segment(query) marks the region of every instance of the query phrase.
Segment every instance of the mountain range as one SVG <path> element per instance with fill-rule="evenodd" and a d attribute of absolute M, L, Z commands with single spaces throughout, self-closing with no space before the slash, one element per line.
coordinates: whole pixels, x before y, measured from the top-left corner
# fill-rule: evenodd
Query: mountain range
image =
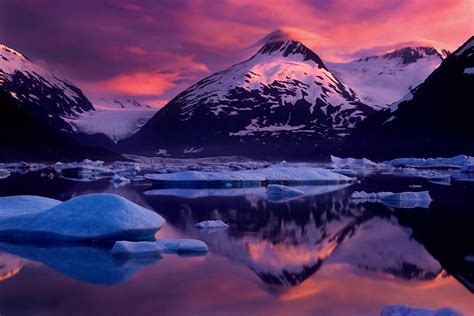
<path fill-rule="evenodd" d="M 286 158 L 322 160 L 332 153 L 386 158 L 390 156 L 455 153 L 469 153 L 474 149 L 468 136 L 471 131 L 466 121 L 471 113 L 468 103 L 472 98 L 469 88 L 472 84 L 472 38 L 452 54 L 445 50 L 429 47 L 407 47 L 376 56 L 369 56 L 346 63 L 332 63 L 324 61 L 313 51 L 291 35 L 277 30 L 259 42 L 262 46 L 251 58 L 205 78 L 180 93 L 159 111 L 130 99 L 101 99 L 92 102 L 73 84 L 52 74 L 20 53 L 5 46 L 0 46 L 0 90 L 4 99 L 37 123 L 83 146 L 104 147 L 111 151 L 152 155 L 163 154 L 182 157 L 238 154 L 252 157 L 272 159 Z M 417 145 L 421 141 L 434 150 L 421 150 Z M 380 145 L 388 143 L 393 150 L 378 150 Z M 438 141 L 447 146 L 434 146 Z"/>
<path fill-rule="evenodd" d="M 345 141 L 344 152 L 360 156 L 364 155 L 375 158 L 379 158 L 410 155 L 421 156 L 450 156 L 462 153 L 470 154 L 474 153 L 474 126 L 471 121 L 474 116 L 473 100 L 474 96 L 474 37 L 471 37 L 468 41 L 445 59 L 442 64 L 429 75 L 424 82 L 398 102 L 394 103 L 390 108 L 378 112 L 363 122 Z M 352 146 L 355 142 L 359 146 Z"/>

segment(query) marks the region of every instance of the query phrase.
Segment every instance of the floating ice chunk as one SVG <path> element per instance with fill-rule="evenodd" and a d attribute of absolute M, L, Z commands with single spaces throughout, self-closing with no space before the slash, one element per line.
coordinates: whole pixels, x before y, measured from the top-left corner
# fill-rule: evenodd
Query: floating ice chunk
<path fill-rule="evenodd" d="M 0 169 L 0 179 L 4 179 L 10 176 L 10 171 L 5 169 Z"/>
<path fill-rule="evenodd" d="M 450 308 L 446 307 L 436 310 L 427 309 L 423 308 L 412 308 L 406 305 L 388 305 L 383 308 L 380 315 L 383 316 L 463 316 L 463 314 L 456 311 Z"/>
<path fill-rule="evenodd" d="M 125 177 L 121 176 L 117 174 L 115 174 L 112 178 L 110 182 L 116 187 L 122 186 L 131 182 L 131 180 Z"/>
<path fill-rule="evenodd" d="M 428 191 L 414 192 L 404 192 L 400 193 L 386 192 L 378 192 L 368 193 L 363 191 L 361 192 L 355 191 L 351 196 L 351 198 L 359 202 L 380 202 L 389 206 L 400 208 L 415 208 L 417 207 L 428 208 L 430 203 L 432 200 L 430 196 Z"/>
<path fill-rule="evenodd" d="M 467 173 L 474 173 L 474 163 L 469 163 L 471 164 L 466 164 L 462 167 L 461 171 Z"/>
<path fill-rule="evenodd" d="M 399 208 L 414 208 L 419 207 L 424 208 L 428 208 L 430 203 L 432 200 L 430 196 L 428 191 L 422 191 L 420 192 L 408 192 L 396 193 L 388 195 L 381 197 L 381 201 L 385 204 L 391 206 Z"/>
<path fill-rule="evenodd" d="M 229 227 L 230 226 L 221 220 L 206 220 L 208 221 L 203 221 L 194 225 L 196 228 L 203 229 L 225 229 Z"/>
<path fill-rule="evenodd" d="M 160 252 L 164 249 L 154 242 L 142 241 L 135 242 L 125 241 L 116 241 L 112 249 L 111 248 L 111 252 L 114 256 L 133 257 L 156 257 L 160 256 Z"/>
<path fill-rule="evenodd" d="M 86 159 L 79 163 L 65 163 L 55 164 L 52 166 L 55 170 L 58 173 L 64 178 L 77 181 L 92 181 L 103 178 L 113 176 L 115 173 L 110 169 L 103 166 L 103 161 L 93 161 Z"/>
<path fill-rule="evenodd" d="M 70 240 L 142 240 L 151 239 L 164 223 L 164 219 L 159 215 L 119 196 L 111 194 L 92 194 L 80 196 L 59 204 L 49 209 L 21 216 L 8 217 L 0 219 L 0 235 L 21 238 L 40 238 Z M 10 204 L 15 205 L 15 200 L 21 201 L 24 197 L 10 197 Z M 39 202 L 45 198 L 37 198 Z"/>
<path fill-rule="evenodd" d="M 14 217 L 29 214 L 37 214 L 45 211 L 49 209 L 62 203 L 61 201 L 44 197 L 23 195 L 23 196 L 0 197 L 0 221 L 6 218 Z"/>
<path fill-rule="evenodd" d="M 145 175 L 146 179 L 160 183 L 170 185 L 198 185 L 206 184 L 221 187 L 225 187 L 229 183 L 238 186 L 259 186 L 265 183 L 277 183 L 281 184 L 302 183 L 324 184 L 337 183 L 345 183 L 354 181 L 354 179 L 331 171 L 327 169 L 300 166 L 296 167 L 292 167 L 277 165 L 260 169 L 236 171 L 218 171 L 214 172 L 196 171 L 185 171 L 166 174 L 149 174 Z"/>
<path fill-rule="evenodd" d="M 380 199 L 385 196 L 391 195 L 394 193 L 392 192 L 374 192 L 368 193 L 364 191 L 354 191 L 351 196 L 352 199 L 376 200 Z"/>
<path fill-rule="evenodd" d="M 464 155 L 459 155 L 454 157 L 448 158 L 426 158 L 428 159 L 420 158 L 399 158 L 388 161 L 387 163 L 393 166 L 398 167 L 426 168 L 462 168 L 464 165 L 473 163 L 474 158 Z"/>
<path fill-rule="evenodd" d="M 461 172 L 459 173 L 453 173 L 452 175 L 452 179 L 456 181 L 467 182 L 474 182 L 474 173 L 470 172 Z"/>
<path fill-rule="evenodd" d="M 364 158 L 360 159 L 352 158 L 341 158 L 331 155 L 331 161 L 333 165 L 334 166 L 338 168 L 374 168 L 378 166 L 378 164 L 368 159 Z"/>
<path fill-rule="evenodd" d="M 164 252 L 208 252 L 208 246 L 203 241 L 191 239 L 158 239 L 155 243 L 161 247 L 162 247 Z"/>

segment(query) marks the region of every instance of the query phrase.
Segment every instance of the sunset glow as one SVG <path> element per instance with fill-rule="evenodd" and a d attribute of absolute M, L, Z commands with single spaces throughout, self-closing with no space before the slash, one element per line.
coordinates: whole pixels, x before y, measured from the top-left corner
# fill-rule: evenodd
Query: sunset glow
<path fill-rule="evenodd" d="M 259 48 L 255 44 L 264 36 L 276 29 L 283 28 L 292 32 L 325 60 L 343 61 L 417 43 L 454 50 L 473 33 L 473 2 L 469 0 L 357 1 L 340 0 L 322 1 L 252 1 L 242 0 L 212 1 L 200 0 L 158 1 L 82 1 L 78 3 L 67 1 L 7 1 L 0 4 L 0 37 L 2 42 L 23 52 L 31 59 L 67 76 L 90 94 L 131 96 L 156 104 L 163 103 L 156 100 L 169 100 L 186 87 L 213 72 L 218 71 L 251 56 Z M 35 25 L 35 32 L 30 32 L 31 25 Z"/>

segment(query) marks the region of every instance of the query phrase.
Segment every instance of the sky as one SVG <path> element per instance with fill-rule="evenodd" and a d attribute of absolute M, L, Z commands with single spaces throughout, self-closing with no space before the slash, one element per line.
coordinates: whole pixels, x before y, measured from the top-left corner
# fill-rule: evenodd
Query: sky
<path fill-rule="evenodd" d="M 281 28 L 291 33 L 327 61 L 346 61 L 363 56 L 382 52 L 399 47 L 420 43 L 453 50 L 474 34 L 474 0 L 260 0 L 80 0 L 0 0 L 0 43 L 19 51 L 49 70 L 68 79 L 77 85 L 91 98 L 132 98 L 154 106 L 161 106 L 187 87 L 213 73 L 252 56 L 259 48 L 257 44 L 266 34 Z"/>

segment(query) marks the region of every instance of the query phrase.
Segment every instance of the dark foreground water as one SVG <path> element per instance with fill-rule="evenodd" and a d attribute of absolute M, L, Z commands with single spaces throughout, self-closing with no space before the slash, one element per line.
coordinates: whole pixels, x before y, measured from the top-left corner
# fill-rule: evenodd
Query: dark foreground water
<path fill-rule="evenodd" d="M 385 176 L 370 176 L 357 185 L 313 188 L 314 195 L 278 203 L 267 200 L 262 190 L 230 191 L 235 196 L 221 197 L 223 191 L 185 190 L 153 191 L 149 183 L 141 181 L 115 189 L 107 180 L 91 182 L 76 182 L 56 178 L 51 180 L 35 174 L 11 176 L 0 181 L 0 196 L 28 194 L 45 196 L 63 200 L 79 195 L 100 192 L 108 192 L 121 195 L 164 216 L 168 222 L 156 237 L 197 238 L 207 242 L 211 251 L 206 256 L 188 257 L 165 255 L 159 260 L 138 260 L 120 261 L 110 256 L 108 248 L 102 246 L 59 244 L 53 246 L 36 242 L 16 244 L 0 239 L 0 315 L 305 315 L 378 315 L 385 304 L 406 304 L 416 307 L 438 308 L 448 306 L 468 315 L 474 315 L 474 183 L 455 182 L 450 186 L 433 184 L 422 179 Z M 408 191 L 429 190 L 433 200 L 429 208 L 397 209 L 377 203 L 355 204 L 349 197 L 354 190 L 379 191 Z M 192 227 L 195 223 L 208 219 L 221 219 L 230 224 L 229 230 L 217 232 L 201 232 Z M 414 190 L 410 185 L 422 185 Z"/>

